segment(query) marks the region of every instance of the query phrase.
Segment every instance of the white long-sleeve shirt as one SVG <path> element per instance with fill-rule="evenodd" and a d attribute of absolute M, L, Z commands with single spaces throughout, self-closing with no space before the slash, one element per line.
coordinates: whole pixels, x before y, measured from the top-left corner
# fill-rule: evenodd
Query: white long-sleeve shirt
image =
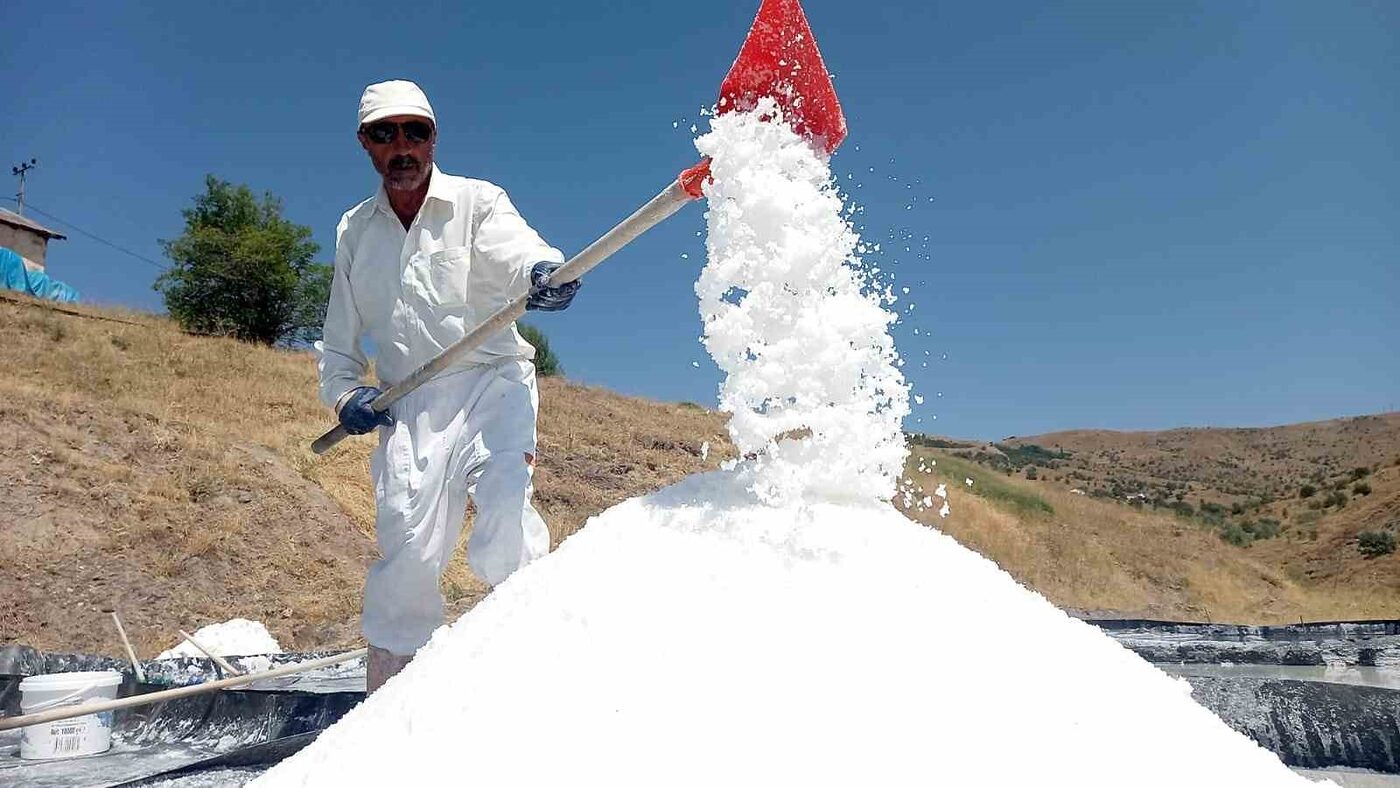
<path fill-rule="evenodd" d="M 563 262 L 563 253 L 545 243 L 517 212 L 503 189 L 489 182 L 444 174 L 434 165 L 425 202 L 407 231 L 394 213 L 382 185 L 377 194 L 346 212 L 338 224 L 333 277 L 319 364 L 321 402 L 334 408 L 345 393 L 361 384 L 369 363 L 360 341 L 366 335 L 376 348 L 375 368 L 382 388 L 394 385 L 440 353 L 505 304 L 528 291 L 530 269 L 539 261 Z M 534 358 L 534 348 L 522 339 L 513 324 L 492 336 L 460 363 L 463 367 L 509 357 Z"/>

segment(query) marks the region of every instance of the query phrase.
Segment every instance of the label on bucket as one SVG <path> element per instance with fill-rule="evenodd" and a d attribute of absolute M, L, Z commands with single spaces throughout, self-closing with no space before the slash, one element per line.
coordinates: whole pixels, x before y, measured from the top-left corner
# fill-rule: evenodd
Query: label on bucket
<path fill-rule="evenodd" d="M 21 759 L 47 759 L 71 757 L 101 753 L 110 748 L 110 731 L 112 719 L 112 711 L 24 727 L 21 743 Z"/>
<path fill-rule="evenodd" d="M 27 726 L 23 728 L 20 751 L 21 758 L 37 760 L 91 755 L 107 751 L 111 745 L 112 712 L 107 711 Z M 30 714 L 83 705 L 90 702 L 115 699 L 123 676 L 118 671 L 74 671 L 27 677 L 20 682 L 21 713 Z"/>
<path fill-rule="evenodd" d="M 55 725 L 50 732 L 52 739 L 52 751 L 58 755 L 70 755 L 79 751 L 87 734 L 89 724 L 87 719 L 80 719 L 60 725 Z"/>

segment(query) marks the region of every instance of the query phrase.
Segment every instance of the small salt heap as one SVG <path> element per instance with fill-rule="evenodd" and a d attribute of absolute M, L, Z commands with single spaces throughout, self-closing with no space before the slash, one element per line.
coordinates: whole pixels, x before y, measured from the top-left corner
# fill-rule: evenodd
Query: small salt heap
<path fill-rule="evenodd" d="M 277 654 L 283 653 L 279 643 L 262 622 L 239 618 L 235 618 L 225 622 L 207 625 L 191 633 L 193 638 L 215 655 L 222 657 Z M 178 645 L 161 653 L 156 659 L 165 659 L 181 657 L 205 657 L 204 653 L 189 642 L 182 640 Z"/>

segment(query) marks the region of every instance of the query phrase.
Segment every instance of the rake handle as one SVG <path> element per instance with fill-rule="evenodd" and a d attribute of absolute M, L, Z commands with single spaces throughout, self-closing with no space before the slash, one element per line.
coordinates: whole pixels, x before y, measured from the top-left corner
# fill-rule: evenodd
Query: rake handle
<path fill-rule="evenodd" d="M 557 285 L 575 281 L 643 233 L 675 213 L 687 203 L 702 196 L 701 186 L 709 174 L 709 161 L 705 160 L 684 172 L 665 189 L 554 272 L 547 284 Z M 528 293 L 508 303 L 435 358 L 425 364 L 399 383 L 382 392 L 369 406 L 375 411 L 381 412 L 455 363 L 490 337 L 524 315 L 529 297 Z M 337 425 L 311 443 L 315 454 L 323 454 L 350 435 L 342 425 Z"/>

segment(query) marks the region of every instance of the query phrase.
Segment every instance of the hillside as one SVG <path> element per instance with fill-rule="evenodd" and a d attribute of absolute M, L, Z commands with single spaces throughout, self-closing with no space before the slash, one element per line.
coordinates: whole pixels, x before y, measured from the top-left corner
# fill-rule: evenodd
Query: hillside
<path fill-rule="evenodd" d="M 1015 480 L 1040 495 L 1098 499 L 1105 517 L 1150 516 L 1159 518 L 1161 533 L 1186 527 L 1215 538 L 1215 549 L 1245 556 L 1312 593 L 1371 596 L 1381 615 L 1393 610 L 1400 599 L 1400 556 L 1363 554 L 1360 541 L 1365 534 L 1400 536 L 1400 412 L 1303 424 L 1253 429 L 1178 429 L 1160 432 L 1070 431 L 983 444 L 923 436 L 916 438 L 931 450 L 940 451 L 1009 482 Z"/>
<path fill-rule="evenodd" d="M 175 630 L 240 616 L 262 620 L 288 649 L 339 647 L 358 642 L 358 610 L 365 569 L 374 556 L 368 439 L 350 440 L 323 458 L 312 455 L 308 443 L 331 423 L 316 399 L 311 355 L 183 334 L 168 322 L 148 315 L 78 306 L 72 315 L 24 298 L 0 297 L 0 455 L 0 643 L 117 654 L 121 646 L 103 608 L 117 607 L 140 653 L 148 657 L 176 642 Z M 1015 577 L 1067 608 L 1125 615 L 1257 622 L 1400 616 L 1400 554 L 1365 560 L 1347 540 L 1362 525 L 1393 522 L 1400 468 L 1381 466 L 1366 475 L 1374 492 L 1325 509 L 1292 499 L 1260 504 L 1251 514 L 1310 521 L 1244 549 L 1223 542 L 1216 525 L 1176 514 L 1070 493 L 1072 465 L 1047 466 L 1035 482 L 972 462 L 976 446 L 948 450 L 917 447 L 908 478 L 926 493 L 946 482 L 954 513 L 945 520 L 927 508 L 908 513 L 993 558 Z M 536 500 L 558 543 L 609 505 L 718 465 L 733 454 L 721 415 L 697 407 L 637 400 L 560 379 L 545 379 L 542 397 Z M 454 613 L 467 609 L 484 595 L 458 555 L 444 583 Z M 1138 468 L 1130 453 L 1119 450 L 1124 469 Z M 1332 464 L 1345 470 L 1355 455 L 1343 454 Z M 1093 454 L 1075 445 L 1064 460 Z"/>
<path fill-rule="evenodd" d="M 1304 485 L 1323 486 L 1350 479 L 1355 468 L 1374 469 L 1400 460 L 1400 412 L 1283 426 L 1251 429 L 1189 428 L 1152 432 L 1074 431 L 1008 439 L 1001 444 L 1025 449 L 1034 446 L 1070 455 L 1055 468 L 1087 490 L 1102 489 L 1121 497 L 1136 493 L 1159 499 L 1181 498 L 1196 505 L 1209 500 L 1229 506 L 1284 499 L 1295 496 Z"/>
<path fill-rule="evenodd" d="M 265 621 L 285 648 L 345 646 L 357 641 L 359 603 L 366 565 L 374 558 L 372 493 L 368 476 L 369 440 L 351 440 L 319 459 L 309 451 L 309 442 L 331 425 L 329 413 L 315 399 L 315 366 L 311 355 L 183 334 L 169 322 L 147 315 L 80 307 L 69 314 L 25 298 L 5 296 L 0 305 L 0 484 L 4 484 L 0 526 L 0 643 L 117 654 L 121 647 L 105 607 L 116 606 L 138 650 L 148 657 L 176 642 L 176 629 L 242 616 Z M 731 453 L 720 416 L 700 408 L 632 399 L 558 379 L 544 379 L 536 502 L 557 543 L 607 506 L 717 465 Z M 444 587 L 455 611 L 464 610 L 485 594 L 458 554 Z"/>
<path fill-rule="evenodd" d="M 1093 615 L 1243 623 L 1295 623 L 1301 620 L 1400 618 L 1400 554 L 1372 560 L 1361 558 L 1352 544 L 1335 544 L 1319 551 L 1351 565 L 1361 561 L 1365 568 L 1323 577 L 1308 575 L 1308 563 L 1299 541 L 1287 537 L 1257 542 L 1247 549 L 1224 542 L 1215 526 L 1198 520 L 1073 493 L 1063 484 L 1014 476 L 942 450 L 916 446 L 908 475 L 922 494 L 932 494 L 939 484 L 946 485 L 952 511 L 948 519 L 939 518 L 934 508 L 905 507 L 910 517 L 938 528 L 999 563 L 1010 574 L 1064 608 Z"/>

